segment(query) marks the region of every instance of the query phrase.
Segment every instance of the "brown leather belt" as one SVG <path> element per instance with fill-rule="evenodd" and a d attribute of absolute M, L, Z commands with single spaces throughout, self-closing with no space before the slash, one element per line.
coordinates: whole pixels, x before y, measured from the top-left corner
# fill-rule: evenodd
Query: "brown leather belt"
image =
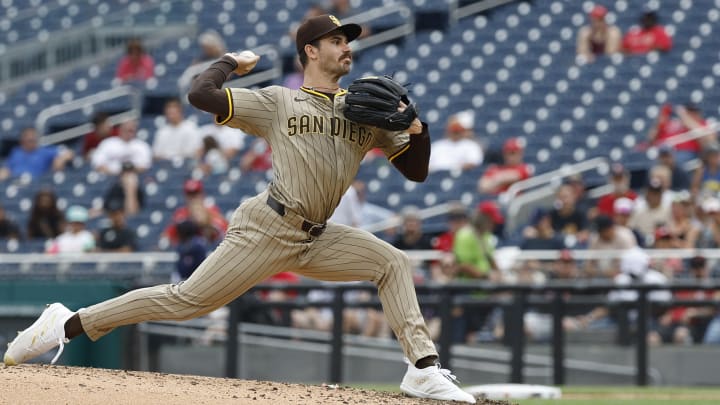
<path fill-rule="evenodd" d="M 319 224 L 313 223 L 307 220 L 303 219 L 301 229 L 306 232 L 313 237 L 319 237 L 324 232 L 326 228 L 326 224 Z M 280 215 L 284 217 L 286 213 L 286 210 L 284 205 L 272 197 L 273 196 L 268 195 L 267 201 L 267 205 Z"/>

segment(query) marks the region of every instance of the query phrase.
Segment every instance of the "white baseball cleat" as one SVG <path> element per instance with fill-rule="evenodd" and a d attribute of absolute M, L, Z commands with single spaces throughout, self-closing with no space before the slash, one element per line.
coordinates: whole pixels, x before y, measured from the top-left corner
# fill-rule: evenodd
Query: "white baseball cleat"
<path fill-rule="evenodd" d="M 30 327 L 19 333 L 13 341 L 8 345 L 8 349 L 4 355 L 4 362 L 6 366 L 11 366 L 26 362 L 59 346 L 61 346 L 54 358 L 52 359 L 51 364 L 55 363 L 63 352 L 64 344 L 70 342 L 65 336 L 64 326 L 66 321 L 75 314 L 63 305 L 59 303 L 53 303 L 46 308 L 35 322 Z"/>
<path fill-rule="evenodd" d="M 472 395 L 462 390 L 457 384 L 457 378 L 451 374 L 450 370 L 442 369 L 439 364 L 421 369 L 416 368 L 414 365 L 409 363 L 407 371 L 401 383 L 400 388 L 406 394 L 414 397 L 452 401 L 460 401 L 474 404 L 476 401 Z"/>

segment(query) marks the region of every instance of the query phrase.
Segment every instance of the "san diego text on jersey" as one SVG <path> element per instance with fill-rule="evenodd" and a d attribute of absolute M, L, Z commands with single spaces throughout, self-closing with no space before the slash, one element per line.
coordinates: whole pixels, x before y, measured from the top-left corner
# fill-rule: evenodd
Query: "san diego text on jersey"
<path fill-rule="evenodd" d="M 287 121 L 287 133 L 289 136 L 304 135 L 323 135 L 340 137 L 351 142 L 356 143 L 361 147 L 365 147 L 373 138 L 373 134 L 370 128 L 358 124 L 338 117 L 328 117 L 317 115 L 307 115 L 290 116 Z"/>

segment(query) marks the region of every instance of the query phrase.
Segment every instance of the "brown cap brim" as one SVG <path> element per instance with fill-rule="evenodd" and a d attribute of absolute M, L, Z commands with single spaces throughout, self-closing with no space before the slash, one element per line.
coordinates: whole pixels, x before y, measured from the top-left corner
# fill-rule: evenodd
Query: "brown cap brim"
<path fill-rule="evenodd" d="M 348 43 L 354 40 L 362 33 L 362 26 L 352 23 L 338 25 L 339 21 L 334 16 L 322 15 L 310 19 L 303 23 L 298 29 L 296 36 L 296 49 L 299 54 L 303 53 L 304 46 L 337 30 L 341 31 L 346 36 Z"/>

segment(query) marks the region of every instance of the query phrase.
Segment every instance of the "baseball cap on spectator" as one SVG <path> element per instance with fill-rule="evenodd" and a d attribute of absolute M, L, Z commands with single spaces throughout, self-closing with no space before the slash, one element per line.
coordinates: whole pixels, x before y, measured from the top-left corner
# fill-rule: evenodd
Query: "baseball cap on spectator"
<path fill-rule="evenodd" d="M 658 226 L 655 230 L 654 235 L 654 239 L 657 240 L 669 238 L 673 237 L 672 236 L 672 234 L 670 230 L 667 226 L 661 225 L 663 226 Z"/>
<path fill-rule="evenodd" d="M 477 207 L 477 211 L 487 216 L 491 219 L 494 224 L 499 225 L 504 223 L 504 217 L 497 203 L 491 200 L 487 200 L 479 203 Z"/>
<path fill-rule="evenodd" d="M 626 251 L 621 255 L 620 264 L 620 268 L 621 272 L 634 276 L 641 276 L 647 271 L 650 261 L 649 255 L 645 251 L 640 248 L 634 247 Z"/>
<path fill-rule="evenodd" d="M 604 18 L 607 14 L 608 11 L 604 6 L 600 5 L 595 5 L 589 14 L 591 17 L 598 18 Z"/>
<path fill-rule="evenodd" d="M 474 125 L 474 112 L 471 110 L 467 110 L 465 111 L 461 111 L 451 116 L 448 122 L 447 129 L 448 132 L 457 133 L 461 133 L 472 129 Z"/>
<path fill-rule="evenodd" d="M 345 34 L 348 42 L 357 38 L 361 33 L 362 29 L 360 25 L 351 23 L 343 24 L 333 15 L 326 14 L 310 18 L 301 24 L 298 29 L 296 35 L 296 47 L 298 54 L 302 54 L 305 45 L 310 43 L 326 35 L 335 30 L 339 30 Z"/>
<path fill-rule="evenodd" d="M 613 212 L 617 214 L 624 214 L 629 215 L 632 211 L 634 207 L 634 201 L 630 199 L 625 197 L 621 197 L 616 199 L 613 204 Z"/>
<path fill-rule="evenodd" d="M 701 205 L 703 212 L 708 213 L 715 213 L 720 212 L 720 201 L 716 198 L 708 198 L 703 201 Z"/>
<path fill-rule="evenodd" d="M 202 193 L 203 191 L 203 185 L 201 181 L 193 179 L 189 179 L 185 181 L 183 188 L 185 194 L 191 194 Z"/>
<path fill-rule="evenodd" d="M 475 114 L 473 110 L 465 110 L 458 112 L 455 116 L 456 120 L 466 129 L 470 129 L 474 127 L 475 119 Z"/>
<path fill-rule="evenodd" d="M 510 139 L 506 140 L 503 146 L 503 152 L 513 152 L 522 151 L 524 148 L 522 141 L 517 138 L 508 138 Z"/>
<path fill-rule="evenodd" d="M 673 194 L 673 202 L 684 203 L 688 203 L 692 201 L 692 197 L 689 191 L 687 190 L 681 190 Z"/>
<path fill-rule="evenodd" d="M 77 205 L 73 205 L 68 208 L 65 216 L 67 221 L 73 223 L 71 222 L 80 223 L 85 223 L 88 219 L 89 215 L 87 209 L 81 206 Z"/>

